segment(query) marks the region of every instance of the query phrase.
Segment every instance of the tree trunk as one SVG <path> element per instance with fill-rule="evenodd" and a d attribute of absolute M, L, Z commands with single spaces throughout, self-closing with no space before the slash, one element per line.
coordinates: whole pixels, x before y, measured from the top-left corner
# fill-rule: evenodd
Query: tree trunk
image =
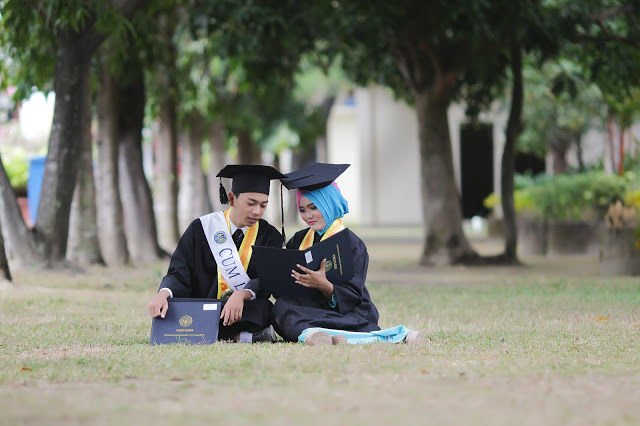
<path fill-rule="evenodd" d="M 328 162 L 328 145 L 326 136 L 321 136 L 316 139 L 315 156 L 318 162 Z"/>
<path fill-rule="evenodd" d="M 576 154 L 578 165 L 578 167 L 580 172 L 584 172 L 585 170 L 584 158 L 582 142 L 582 136 L 581 132 L 577 131 L 575 137 Z"/>
<path fill-rule="evenodd" d="M 4 242 L 3 246 L 7 257 L 14 266 L 31 266 L 40 264 L 44 261 L 44 257 L 39 250 L 36 240 L 34 232 L 28 228 L 23 219 L 13 190 L 11 186 L 0 156 L 0 228 Z"/>
<path fill-rule="evenodd" d="M 204 119 L 202 115 L 198 113 L 193 113 L 189 122 L 189 129 L 181 136 L 181 159 L 180 188 L 178 201 L 179 203 L 180 229 L 184 230 L 192 220 L 211 211 L 211 206 L 208 200 L 204 173 L 202 169 L 202 141 L 204 138 Z"/>
<path fill-rule="evenodd" d="M 449 98 L 445 90 L 436 90 L 415 92 L 416 111 L 418 115 L 421 168 L 421 183 L 425 232 L 425 241 L 420 263 L 424 265 L 432 263 L 438 255 L 444 255 L 447 263 L 463 263 L 475 260 L 479 257 L 471 247 L 463 232 L 460 197 L 455 182 L 447 114 Z"/>
<path fill-rule="evenodd" d="M 551 147 L 552 159 L 552 165 L 553 175 L 557 175 L 565 173 L 567 169 L 567 161 L 566 157 L 567 153 L 567 149 L 563 147 Z"/>
<path fill-rule="evenodd" d="M 101 251 L 106 264 L 110 266 L 127 264 L 128 260 L 128 254 L 124 229 L 122 206 L 119 189 L 118 162 L 119 141 L 118 128 L 118 115 L 116 93 L 116 80 L 108 71 L 101 71 L 97 102 L 98 126 L 96 174 L 96 185 L 99 196 L 97 215 L 99 224 L 98 232 Z"/>
<path fill-rule="evenodd" d="M 516 215 L 514 203 L 514 193 L 515 187 L 514 183 L 515 165 L 515 144 L 522 128 L 523 87 L 522 68 L 522 53 L 519 46 L 513 45 L 511 49 L 511 68 L 513 77 L 511 103 L 510 111 L 506 131 L 506 139 L 502 157 L 501 178 L 501 203 L 503 212 L 505 237 L 504 260 L 508 263 L 518 263 L 517 250 L 517 236 Z"/>
<path fill-rule="evenodd" d="M 251 132 L 247 130 L 243 130 L 238 133 L 238 164 L 258 164 L 261 162 L 260 157 L 260 153 L 250 133 Z"/>
<path fill-rule="evenodd" d="M 4 239 L 2 235 L 2 225 L 0 220 L 0 271 L 1 275 L 5 280 L 12 281 L 12 277 L 11 275 L 7 257 L 5 249 Z"/>
<path fill-rule="evenodd" d="M 78 171 L 78 166 L 82 147 L 84 118 L 89 116 L 85 99 L 89 90 L 90 62 L 92 55 L 107 36 L 106 32 L 92 28 L 95 21 L 91 15 L 85 20 L 86 26 L 75 32 L 52 31 L 51 36 L 55 38 L 56 46 L 54 89 L 56 96 L 51 132 L 49 137 L 46 164 L 38 210 L 38 219 L 34 233 L 37 238 L 28 238 L 22 246 L 38 245 L 37 252 L 31 252 L 36 258 L 41 257 L 45 259 L 47 266 L 53 266 L 64 262 L 67 246 L 70 212 Z M 144 4 L 145 0 L 131 0 L 126 2 L 113 2 L 114 12 L 126 19 Z M 4 207 L 12 208 L 9 201 Z M 16 223 L 19 229 L 23 227 Z M 21 234 L 22 229 L 16 231 Z"/>
<path fill-rule="evenodd" d="M 151 192 L 143 170 L 142 141 L 142 133 L 145 103 L 144 81 L 141 69 L 133 67 L 130 71 L 130 81 L 118 85 L 115 96 L 118 100 L 118 133 L 120 137 L 120 144 L 118 156 L 119 185 L 124 217 L 124 227 L 127 239 L 128 250 L 132 259 L 136 263 L 148 263 L 159 259 L 164 254 L 158 244 Z"/>
<path fill-rule="evenodd" d="M 225 133 L 223 124 L 220 120 L 216 120 L 210 125 L 209 136 L 210 143 L 209 156 L 208 189 L 210 202 L 213 210 L 218 211 L 222 210 L 225 207 L 220 203 L 219 194 L 219 180 L 216 176 L 226 163 L 225 154 Z"/>
<path fill-rule="evenodd" d="M 177 198 L 178 193 L 177 152 L 178 141 L 177 132 L 177 116 L 175 99 L 177 92 L 177 86 L 175 80 L 176 52 L 172 40 L 174 26 L 170 17 L 166 15 L 160 17 L 160 28 L 161 46 L 164 51 L 164 55 L 157 69 L 156 80 L 157 88 L 160 92 L 159 101 L 159 131 L 157 143 L 155 147 L 156 161 L 156 173 L 154 173 L 154 193 L 155 209 L 158 226 L 158 237 L 160 245 L 166 250 L 172 252 L 177 244 L 179 235 L 178 231 Z"/>
<path fill-rule="evenodd" d="M 100 250 L 98 239 L 96 208 L 96 197 L 93 170 L 91 123 L 91 93 L 88 89 L 84 94 L 82 113 L 82 130 L 81 151 L 79 160 L 81 166 L 78 172 L 76 187 L 71 208 L 69 236 L 67 250 L 67 259 L 79 265 L 104 264 Z"/>
<path fill-rule="evenodd" d="M 178 235 L 177 210 L 177 135 L 175 125 L 176 121 L 175 107 L 171 101 L 160 107 L 159 138 L 155 147 L 156 159 L 156 169 L 154 175 L 154 190 L 155 208 L 158 225 L 158 237 L 160 244 L 165 250 L 173 251 L 177 243 Z"/>
<path fill-rule="evenodd" d="M 624 139 L 625 130 L 622 121 L 619 126 L 619 160 L 617 172 L 619 176 L 624 176 L 624 170 L 625 148 L 625 137 Z"/>
<path fill-rule="evenodd" d="M 615 122 L 613 117 L 611 115 L 607 121 L 607 127 L 609 154 L 609 159 L 611 167 L 611 173 L 615 173 L 617 169 L 616 165 L 615 156 L 615 149 L 614 130 L 614 126 Z"/>
<path fill-rule="evenodd" d="M 70 209 L 76 182 L 82 147 L 84 120 L 87 115 L 85 99 L 89 90 L 90 60 L 91 54 L 75 40 L 61 36 L 58 43 L 54 87 L 56 98 L 52 127 L 48 145 L 48 150 L 36 225 L 37 233 L 41 234 L 46 260 L 50 267 L 65 260 L 68 235 Z"/>
<path fill-rule="evenodd" d="M 323 133 L 316 139 L 315 156 L 318 162 L 327 162 L 329 158 L 328 145 L 328 140 L 326 132 L 327 128 L 327 124 L 331 110 L 335 102 L 336 96 L 334 95 L 330 95 L 325 97 L 320 105 L 321 118 L 323 126 Z"/>

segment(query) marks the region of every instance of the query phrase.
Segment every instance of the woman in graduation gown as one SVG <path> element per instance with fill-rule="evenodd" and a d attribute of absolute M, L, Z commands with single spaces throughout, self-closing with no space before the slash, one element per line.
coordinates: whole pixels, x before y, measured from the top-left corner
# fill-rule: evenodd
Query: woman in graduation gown
<path fill-rule="evenodd" d="M 293 297 L 281 296 L 276 300 L 273 310 L 274 325 L 278 333 L 287 341 L 298 341 L 313 345 L 322 344 L 392 342 L 417 343 L 418 332 L 409 330 L 402 325 L 383 330 L 378 326 L 379 314 L 366 286 L 366 282 L 369 258 L 366 246 L 358 236 L 344 226 L 342 219 L 348 212 L 348 204 L 333 180 L 350 165 L 340 165 L 317 163 L 287 175 L 282 181 L 288 189 L 298 189 L 297 200 L 300 216 L 309 227 L 298 232 L 288 241 L 287 248 L 303 250 L 320 241 L 326 239 L 339 232 L 347 232 L 351 245 L 355 276 L 349 280 L 333 284 L 326 279 L 324 260 L 317 272 L 300 265 L 291 273 L 297 284 L 317 290 L 310 295 Z"/>

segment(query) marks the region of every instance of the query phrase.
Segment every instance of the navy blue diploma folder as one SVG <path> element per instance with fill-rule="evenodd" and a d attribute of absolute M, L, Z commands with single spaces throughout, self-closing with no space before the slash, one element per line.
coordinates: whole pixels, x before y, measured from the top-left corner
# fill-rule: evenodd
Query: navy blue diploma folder
<path fill-rule="evenodd" d="M 350 238 L 347 230 L 343 230 L 330 237 L 313 245 L 306 250 L 284 249 L 268 247 L 253 246 L 252 260 L 256 265 L 260 286 L 270 292 L 276 297 L 283 296 L 308 296 L 317 294 L 317 290 L 308 288 L 296 283 L 291 274 L 292 269 L 297 269 L 295 265 L 299 264 L 313 270 L 319 270 L 322 259 L 326 259 L 325 270 L 327 279 L 335 285 L 339 284 L 350 279 L 355 275 L 352 256 Z"/>
<path fill-rule="evenodd" d="M 169 307 L 165 318 L 158 317 L 152 318 L 150 345 L 181 343 L 186 344 L 211 344 L 217 341 L 219 328 L 221 301 L 213 299 L 191 298 L 169 298 Z"/>

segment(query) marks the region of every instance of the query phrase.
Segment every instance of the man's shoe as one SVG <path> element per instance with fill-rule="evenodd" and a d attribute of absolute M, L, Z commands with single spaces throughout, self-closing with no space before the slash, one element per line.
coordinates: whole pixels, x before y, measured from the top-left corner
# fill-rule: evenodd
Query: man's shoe
<path fill-rule="evenodd" d="M 252 334 L 252 343 L 272 343 L 276 342 L 277 337 L 275 331 L 271 325 L 260 331 L 256 332 Z"/>

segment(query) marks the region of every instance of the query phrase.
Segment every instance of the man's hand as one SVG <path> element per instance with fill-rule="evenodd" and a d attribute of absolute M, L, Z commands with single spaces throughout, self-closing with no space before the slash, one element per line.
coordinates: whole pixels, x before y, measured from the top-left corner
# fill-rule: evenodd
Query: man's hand
<path fill-rule="evenodd" d="M 235 323 L 241 319 L 244 305 L 244 301 L 251 298 L 251 293 L 246 290 L 238 290 L 233 292 L 223 307 L 220 318 L 222 319 L 224 326 L 229 326 Z"/>
<path fill-rule="evenodd" d="M 169 292 L 160 290 L 154 297 L 148 305 L 148 311 L 151 317 L 155 317 L 159 316 L 163 318 L 165 317 L 168 310 L 168 302 Z"/>
<path fill-rule="evenodd" d="M 295 280 L 296 283 L 309 288 L 313 288 L 318 290 L 327 297 L 330 297 L 333 292 L 333 285 L 326 277 L 325 267 L 326 261 L 324 258 L 321 262 L 319 270 L 315 271 L 298 264 L 295 266 L 303 272 L 303 274 L 293 269 L 291 275 Z"/>

